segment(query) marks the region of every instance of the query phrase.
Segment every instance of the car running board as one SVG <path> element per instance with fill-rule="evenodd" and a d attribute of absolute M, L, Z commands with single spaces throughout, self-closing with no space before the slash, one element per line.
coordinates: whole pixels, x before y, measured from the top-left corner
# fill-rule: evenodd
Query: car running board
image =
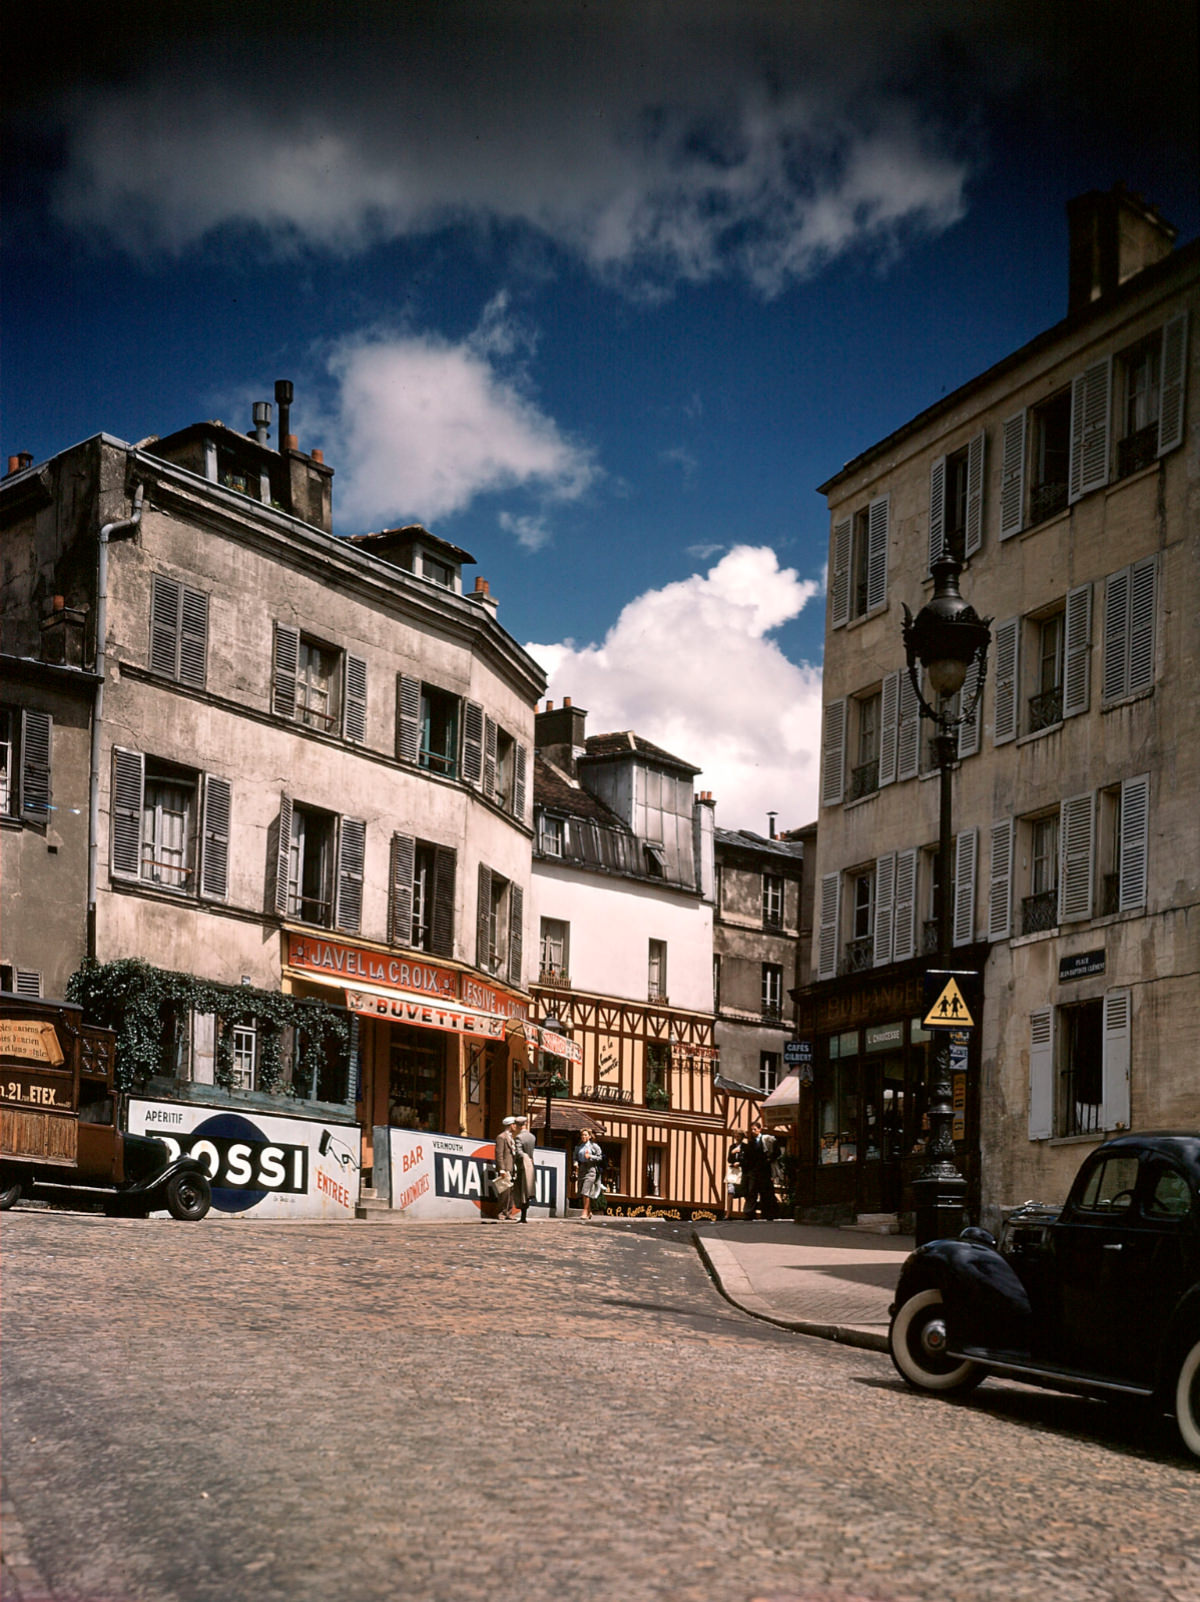
<path fill-rule="evenodd" d="M 975 1362 L 987 1368 L 989 1372 L 1042 1383 L 1067 1390 L 1078 1390 L 1086 1393 L 1099 1390 L 1136 1398 L 1152 1398 L 1155 1393 L 1153 1387 L 1103 1376 L 1083 1373 L 1049 1364 L 1036 1364 L 1016 1358 L 1001 1358 L 984 1348 L 963 1346 L 947 1350 L 947 1356 Z"/>

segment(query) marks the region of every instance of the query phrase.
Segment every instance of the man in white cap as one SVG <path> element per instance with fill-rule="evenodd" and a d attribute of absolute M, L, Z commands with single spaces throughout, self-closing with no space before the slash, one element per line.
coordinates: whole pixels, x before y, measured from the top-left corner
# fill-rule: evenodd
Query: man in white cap
<path fill-rule="evenodd" d="M 500 1210 L 499 1221 L 510 1221 L 519 1217 L 517 1208 L 514 1204 L 514 1171 L 516 1164 L 516 1149 L 514 1137 L 514 1128 L 516 1121 L 513 1117 L 505 1117 L 494 1144 L 496 1173 L 500 1183 L 497 1187 Z"/>
<path fill-rule="evenodd" d="M 534 1155 L 536 1148 L 536 1138 L 528 1127 L 527 1117 L 522 1114 L 514 1118 L 514 1162 L 512 1199 L 519 1208 L 520 1222 L 526 1222 L 529 1204 L 535 1197 L 536 1176 Z"/>

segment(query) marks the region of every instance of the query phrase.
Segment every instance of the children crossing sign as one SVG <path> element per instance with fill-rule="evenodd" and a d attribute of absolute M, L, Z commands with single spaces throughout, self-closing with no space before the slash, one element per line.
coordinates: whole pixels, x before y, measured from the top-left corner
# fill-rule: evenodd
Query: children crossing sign
<path fill-rule="evenodd" d="M 924 998 L 927 1011 L 921 1023 L 924 1029 L 947 1029 L 968 1030 L 976 1027 L 975 1002 L 967 1000 L 979 975 L 973 972 L 957 972 L 930 970 L 924 975 Z"/>

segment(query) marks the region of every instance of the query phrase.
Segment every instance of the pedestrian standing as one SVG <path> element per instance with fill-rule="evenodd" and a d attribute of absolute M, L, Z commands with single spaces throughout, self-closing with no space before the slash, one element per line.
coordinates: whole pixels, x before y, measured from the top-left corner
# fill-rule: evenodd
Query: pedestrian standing
<path fill-rule="evenodd" d="M 515 1118 L 506 1116 L 502 1121 L 501 1129 L 495 1140 L 496 1195 L 500 1208 L 499 1221 L 511 1221 L 519 1216 L 514 1201 L 516 1151 L 514 1133 Z"/>
<path fill-rule="evenodd" d="M 742 1157 L 743 1145 L 748 1137 L 743 1133 L 739 1133 L 734 1144 L 729 1153 L 724 1177 L 725 1199 L 725 1219 L 733 1219 L 736 1215 L 736 1199 L 743 1194 L 744 1170 L 742 1166 Z"/>
<path fill-rule="evenodd" d="M 763 1219 L 773 1219 L 775 1215 L 775 1195 L 771 1168 L 776 1143 L 774 1137 L 766 1134 L 760 1121 L 756 1119 L 751 1125 L 747 1140 L 743 1143 L 741 1163 L 744 1180 L 746 1203 L 745 1217 L 747 1221 L 753 1221 L 756 1210 L 761 1207 Z"/>
<path fill-rule="evenodd" d="M 601 1148 L 589 1132 L 580 1131 L 580 1141 L 574 1153 L 578 1194 L 583 1204 L 582 1219 L 589 1222 L 592 1217 L 592 1206 L 594 1198 L 600 1193 L 600 1178 L 603 1156 Z"/>
<path fill-rule="evenodd" d="M 519 1220 L 526 1223 L 529 1204 L 535 1198 L 536 1174 L 534 1156 L 537 1141 L 528 1126 L 526 1115 L 517 1115 L 514 1120 L 514 1162 L 512 1199 L 519 1212 Z"/>

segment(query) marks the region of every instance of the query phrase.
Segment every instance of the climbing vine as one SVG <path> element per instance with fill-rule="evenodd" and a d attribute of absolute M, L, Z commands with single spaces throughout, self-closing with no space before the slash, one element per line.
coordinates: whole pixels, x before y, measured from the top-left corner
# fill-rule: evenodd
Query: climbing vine
<path fill-rule="evenodd" d="M 232 1088 L 234 1080 L 234 1033 L 237 1026 L 256 1028 L 259 1044 L 257 1083 L 259 1089 L 272 1094 L 297 1095 L 296 1086 L 284 1083 L 283 1032 L 291 1027 L 300 1043 L 297 1064 L 299 1078 L 313 1089 L 313 1099 L 342 1100 L 345 1093 L 323 1097 L 317 1093 L 329 1076 L 331 1051 L 346 1063 L 350 1045 L 350 1022 L 345 1012 L 326 1003 L 246 986 L 227 986 L 180 972 L 160 969 L 133 957 L 100 964 L 86 961 L 68 981 L 67 999 L 82 1006 L 87 1020 L 117 1031 L 116 1072 L 121 1090 L 141 1089 L 151 1077 L 164 1075 L 164 1050 L 170 1045 L 175 1018 L 186 1010 L 217 1019 L 214 1077 L 219 1087 Z"/>

